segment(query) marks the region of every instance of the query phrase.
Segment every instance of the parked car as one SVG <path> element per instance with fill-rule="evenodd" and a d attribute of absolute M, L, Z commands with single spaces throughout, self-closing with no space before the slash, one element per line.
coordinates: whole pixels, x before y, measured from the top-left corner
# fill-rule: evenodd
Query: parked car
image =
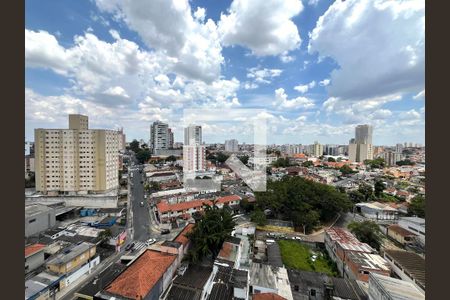
<path fill-rule="evenodd" d="M 142 207 L 144 206 L 144 202 L 141 201 L 140 204 L 141 208 Z"/>
<path fill-rule="evenodd" d="M 135 244 L 133 241 L 132 243 L 127 245 L 125 249 L 127 251 L 128 251 L 134 248 Z"/>
<path fill-rule="evenodd" d="M 149 239 L 145 242 L 146 246 L 149 246 L 156 242 L 156 239 L 153 239 L 151 238 Z"/>
<path fill-rule="evenodd" d="M 162 231 L 161 229 L 161 234 L 169 234 L 170 232 L 170 230 L 168 229 L 163 229 Z"/>

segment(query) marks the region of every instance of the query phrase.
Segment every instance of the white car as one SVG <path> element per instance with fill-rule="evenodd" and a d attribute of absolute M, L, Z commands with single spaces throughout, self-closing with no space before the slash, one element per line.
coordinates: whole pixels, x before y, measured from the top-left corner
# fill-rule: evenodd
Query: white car
<path fill-rule="evenodd" d="M 156 242 L 156 239 L 153 239 L 151 238 L 145 242 L 146 246 L 149 246 Z"/>
<path fill-rule="evenodd" d="M 312 255 L 311 259 L 314 263 L 316 261 L 317 257 L 317 255 Z"/>

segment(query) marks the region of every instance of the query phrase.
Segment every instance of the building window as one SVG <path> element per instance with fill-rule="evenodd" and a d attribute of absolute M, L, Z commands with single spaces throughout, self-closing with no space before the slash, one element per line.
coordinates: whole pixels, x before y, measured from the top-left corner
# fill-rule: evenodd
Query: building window
<path fill-rule="evenodd" d="M 316 290 L 315 289 L 311 289 L 310 292 L 310 296 L 316 296 Z"/>

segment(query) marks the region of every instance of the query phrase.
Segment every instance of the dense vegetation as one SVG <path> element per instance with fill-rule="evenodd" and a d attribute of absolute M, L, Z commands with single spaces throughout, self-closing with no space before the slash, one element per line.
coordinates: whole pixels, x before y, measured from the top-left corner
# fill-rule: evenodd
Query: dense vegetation
<path fill-rule="evenodd" d="M 258 208 L 263 211 L 269 208 L 276 218 L 293 221 L 294 226 L 302 226 L 306 232 L 309 232 L 321 222 L 326 222 L 331 220 L 339 212 L 346 211 L 351 207 L 351 203 L 348 198 L 347 194 L 340 192 L 333 187 L 325 184 L 318 183 L 299 177 L 285 177 L 278 181 L 269 181 L 267 185 L 267 192 L 259 192 L 255 193 Z"/>
<path fill-rule="evenodd" d="M 378 169 L 386 167 L 385 166 L 385 160 L 382 158 L 375 158 L 377 159 L 369 160 L 365 160 L 364 163 L 365 165 L 370 166 L 370 168 L 374 169 Z"/>
<path fill-rule="evenodd" d="M 352 168 L 347 165 L 343 165 L 339 170 L 342 174 L 343 175 L 347 175 L 355 173 L 358 173 L 352 169 Z"/>
<path fill-rule="evenodd" d="M 133 140 L 130 144 L 129 149 L 133 151 L 135 154 L 137 160 L 142 164 L 147 162 L 151 157 L 151 153 L 146 144 L 143 144 L 141 148 L 139 145 L 139 143 L 137 140 Z"/>
<path fill-rule="evenodd" d="M 408 208 L 408 214 L 412 216 L 412 215 L 416 215 L 416 216 L 421 218 L 425 218 L 425 197 L 421 196 L 422 195 L 417 195 L 412 199 L 410 204 Z"/>
<path fill-rule="evenodd" d="M 291 165 L 288 158 L 279 158 L 274 162 L 273 162 L 272 166 L 277 167 L 287 167 L 291 166 Z"/>
<path fill-rule="evenodd" d="M 34 172 L 30 172 L 28 178 L 25 178 L 25 188 L 31 188 L 35 187 L 35 174 Z"/>
<path fill-rule="evenodd" d="M 414 165 L 416 164 L 408 159 L 406 159 L 404 160 L 398 161 L 396 162 L 397 166 L 410 165 Z"/>
<path fill-rule="evenodd" d="M 211 206 L 206 206 L 204 214 L 197 218 L 193 230 L 189 233 L 187 235 L 192 244 L 187 254 L 185 259 L 193 263 L 198 263 L 205 259 L 209 259 L 214 260 L 220 251 L 223 243 L 227 237 L 229 237 L 235 225 L 229 210 L 226 206 L 220 210 L 215 203 Z"/>
<path fill-rule="evenodd" d="M 369 244 L 372 247 L 377 250 L 379 250 L 382 242 L 381 231 L 379 227 L 375 222 L 371 221 L 364 221 L 362 222 L 353 222 L 348 225 L 348 229 L 354 234 L 359 241 Z"/>
<path fill-rule="evenodd" d="M 266 216 L 262 210 L 258 209 L 252 212 L 250 216 L 252 222 L 254 222 L 259 226 L 263 226 L 267 225 L 267 220 Z"/>
<path fill-rule="evenodd" d="M 315 164 L 311 161 L 306 161 L 302 163 L 302 166 L 305 167 L 310 167 L 314 165 Z"/>

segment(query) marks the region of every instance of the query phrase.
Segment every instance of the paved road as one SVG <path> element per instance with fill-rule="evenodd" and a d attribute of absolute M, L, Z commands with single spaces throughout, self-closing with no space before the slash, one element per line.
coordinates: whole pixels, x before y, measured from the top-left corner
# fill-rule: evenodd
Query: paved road
<path fill-rule="evenodd" d="M 133 239 L 136 241 L 145 241 L 151 237 L 149 230 L 150 228 L 150 219 L 148 203 L 144 199 L 144 187 L 141 182 L 144 180 L 144 176 L 137 170 L 131 171 L 133 174 L 133 178 L 131 178 L 131 190 L 130 201 L 133 217 Z M 141 202 L 145 203 L 144 204 L 143 208 L 140 204 Z"/>

